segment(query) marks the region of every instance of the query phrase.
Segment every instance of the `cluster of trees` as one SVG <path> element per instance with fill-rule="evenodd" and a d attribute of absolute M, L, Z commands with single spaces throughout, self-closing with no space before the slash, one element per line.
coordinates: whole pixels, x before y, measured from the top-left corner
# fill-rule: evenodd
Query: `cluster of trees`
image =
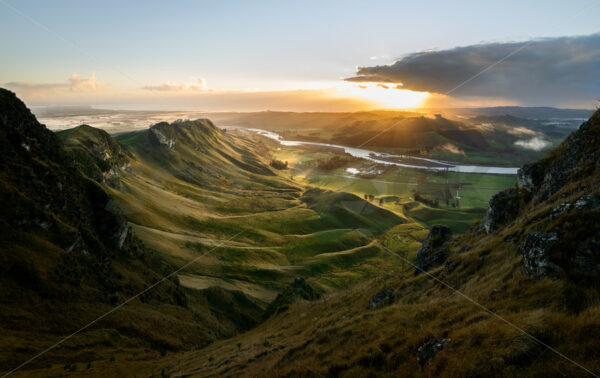
<path fill-rule="evenodd" d="M 414 200 L 435 208 L 439 207 L 439 199 L 436 198 L 435 200 L 430 199 L 425 197 L 418 192 L 414 192 Z"/>
<path fill-rule="evenodd" d="M 375 200 L 375 196 L 371 194 L 364 194 L 364 199 L 368 201 L 373 201 Z M 381 197 L 379 200 L 379 206 L 383 206 L 384 201 L 383 200 Z"/>
<path fill-rule="evenodd" d="M 270 162 L 270 166 L 276 169 L 280 170 L 284 170 L 288 168 L 288 162 L 286 161 L 284 162 L 280 160 L 274 159 L 273 158 Z"/>
<path fill-rule="evenodd" d="M 325 160 L 320 160 L 317 166 L 318 169 L 323 170 L 332 170 L 343 167 L 349 163 L 350 159 L 336 155 L 329 159 Z"/>

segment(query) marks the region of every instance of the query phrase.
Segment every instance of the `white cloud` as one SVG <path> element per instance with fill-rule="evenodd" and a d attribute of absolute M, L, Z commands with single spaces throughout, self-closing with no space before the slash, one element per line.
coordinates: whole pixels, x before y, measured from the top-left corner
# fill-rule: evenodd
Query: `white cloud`
<path fill-rule="evenodd" d="M 514 135 L 534 135 L 537 133 L 536 132 L 528 128 L 519 126 L 520 127 L 512 127 L 507 130 L 508 133 Z"/>
<path fill-rule="evenodd" d="M 82 78 L 78 73 L 73 73 L 69 79 L 70 85 L 70 90 L 78 92 L 87 91 L 95 91 L 105 86 L 99 82 L 94 71 L 89 78 L 88 78 Z"/>
<path fill-rule="evenodd" d="M 541 150 L 547 147 L 551 144 L 550 142 L 539 137 L 534 137 L 534 138 L 527 140 L 519 140 L 515 142 L 515 145 L 519 146 L 523 148 L 529 149 L 537 151 Z"/>
<path fill-rule="evenodd" d="M 69 92 L 95 92 L 107 86 L 99 81 L 94 71 L 90 77 L 80 77 L 82 76 L 74 72 L 65 82 L 57 83 L 35 83 L 19 81 L 5 83 L 3 86 L 14 91 L 20 96 L 27 98 L 44 98 L 57 96 L 66 94 Z"/>
<path fill-rule="evenodd" d="M 206 89 L 206 83 L 205 79 L 201 78 L 198 79 L 194 78 L 191 82 L 180 83 L 171 81 L 167 81 L 162 84 L 158 85 L 153 85 L 142 87 L 146 90 L 157 91 L 179 92 L 188 91 L 201 91 Z"/>

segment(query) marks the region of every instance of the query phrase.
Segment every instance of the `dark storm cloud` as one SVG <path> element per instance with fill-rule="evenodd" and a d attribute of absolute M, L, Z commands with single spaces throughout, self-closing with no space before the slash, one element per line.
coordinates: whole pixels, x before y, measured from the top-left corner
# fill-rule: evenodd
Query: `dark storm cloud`
<path fill-rule="evenodd" d="M 355 82 L 403 83 L 402 89 L 433 92 L 445 94 L 452 90 L 451 96 L 462 97 L 485 97 L 514 99 L 527 104 L 545 104 L 587 102 L 600 99 L 600 33 L 588 36 L 555 38 L 513 43 L 492 43 L 475 45 L 445 50 L 412 53 L 391 64 L 358 68 L 356 76 L 344 80 Z M 482 71 L 499 61 L 501 62 L 474 78 Z M 455 88 L 471 78 L 473 79 L 459 87 Z M 515 53 L 502 61 L 506 56 Z"/>

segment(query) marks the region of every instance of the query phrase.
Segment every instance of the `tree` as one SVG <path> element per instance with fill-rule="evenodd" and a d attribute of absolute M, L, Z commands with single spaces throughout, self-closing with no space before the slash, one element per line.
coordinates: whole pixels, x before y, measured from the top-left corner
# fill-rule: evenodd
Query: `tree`
<path fill-rule="evenodd" d="M 288 162 L 286 161 L 284 162 L 280 160 L 274 159 L 273 158 L 270 162 L 270 166 L 271 166 L 276 169 L 280 170 L 284 170 L 288 168 Z"/>

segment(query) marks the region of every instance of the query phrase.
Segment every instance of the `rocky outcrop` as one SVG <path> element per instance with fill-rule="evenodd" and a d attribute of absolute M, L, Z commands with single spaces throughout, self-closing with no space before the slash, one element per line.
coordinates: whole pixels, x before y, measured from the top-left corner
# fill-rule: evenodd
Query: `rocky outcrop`
<path fill-rule="evenodd" d="M 600 158 L 600 135 L 598 131 L 600 120 L 600 113 L 596 112 L 588 121 L 583 123 L 577 131 L 572 133 L 560 146 L 538 161 L 523 166 L 518 172 L 518 182 L 519 186 L 533 193 L 536 200 L 543 200 L 555 193 L 568 183 L 578 180 L 590 175 L 598 169 L 598 162 Z"/>
<path fill-rule="evenodd" d="M 445 242 L 449 240 L 452 235 L 452 231 L 447 227 L 439 225 L 436 225 L 431 228 L 429 233 L 427 236 L 413 261 L 415 268 L 415 276 L 434 267 L 441 265 L 445 260 L 447 256 L 447 250 L 443 246 Z"/>
<path fill-rule="evenodd" d="M 523 273 L 533 279 L 539 279 L 554 273 L 558 273 L 562 271 L 560 267 L 551 261 L 551 254 L 553 245 L 558 241 L 558 235 L 554 233 L 533 232 L 528 234 L 520 245 L 519 249 L 523 257 Z"/>
<path fill-rule="evenodd" d="M 40 124 L 22 102 L 11 92 L 0 89 L 0 188 L 0 225 L 3 229 L 0 239 L 2 245 L 17 246 L 31 234 L 55 248 L 36 248 L 31 251 L 31 264 L 48 259 L 44 254 L 55 253 L 51 260 L 68 266 L 73 277 L 69 282 L 76 284 L 84 282 L 107 293 L 114 291 L 111 275 L 113 259 L 125 242 L 127 229 L 123 219 L 108 208 L 109 196 L 85 169 L 92 166 L 83 164 L 93 157 L 94 152 L 82 151 L 88 147 L 94 150 L 100 161 L 113 160 L 119 147 L 106 132 L 86 126 L 72 130 L 82 147 L 75 153 L 66 147 L 63 139 Z M 10 253 L 7 258 L 7 267 L 21 257 Z M 60 280 L 62 266 L 45 267 L 45 271 L 53 268 Z M 48 287 L 57 283 L 50 280 L 46 283 Z M 31 248 L 28 243 L 21 248 Z M 5 273 L 0 267 L 0 277 Z"/>
<path fill-rule="evenodd" d="M 175 145 L 177 140 L 173 137 L 168 137 L 165 135 L 163 133 L 158 127 L 153 127 L 149 129 L 152 134 L 160 144 L 165 146 L 169 149 L 172 149 Z"/>
<path fill-rule="evenodd" d="M 550 211 L 550 215 L 551 219 L 555 219 L 559 217 L 563 214 L 568 212 L 569 211 L 573 208 L 573 204 L 569 203 L 571 202 L 566 201 L 555 207 Z"/>
<path fill-rule="evenodd" d="M 526 191 L 514 188 L 510 188 L 496 194 L 490 199 L 488 209 L 482 221 L 481 226 L 489 235 L 503 225 L 516 218 L 521 211 L 521 207 L 530 200 L 530 193 Z"/>
<path fill-rule="evenodd" d="M 418 363 L 421 369 L 422 369 L 432 360 L 436 353 L 444 349 L 451 340 L 449 339 L 440 338 L 431 340 L 422 345 L 418 348 L 417 357 Z"/>
<path fill-rule="evenodd" d="M 320 294 L 302 277 L 296 277 L 292 283 L 281 293 L 274 300 L 268 307 L 265 313 L 268 316 L 285 311 L 289 308 L 289 305 L 297 299 L 314 300 L 320 298 Z"/>
<path fill-rule="evenodd" d="M 131 166 L 130 162 L 133 157 L 127 149 L 116 141 L 106 131 L 92 127 L 88 125 L 81 125 L 75 128 L 58 132 L 57 134 L 63 141 L 67 150 L 71 153 L 74 159 L 80 166 L 83 172 L 90 178 L 99 182 L 105 183 L 112 187 L 120 187 L 120 174 L 125 171 L 129 171 Z"/>
<path fill-rule="evenodd" d="M 372 310 L 375 310 L 389 305 L 393 302 L 394 298 L 394 291 L 390 288 L 384 288 L 376 294 L 372 296 L 370 301 L 369 306 Z"/>
<path fill-rule="evenodd" d="M 223 131 L 219 129 L 208 119 L 199 119 L 197 120 L 178 120 L 172 123 L 163 122 L 153 125 L 150 129 L 150 134 L 155 141 L 168 149 L 172 149 L 179 144 L 184 144 L 189 146 L 198 151 L 202 151 L 206 149 L 206 141 L 218 142 L 219 138 L 223 135 Z"/>
<path fill-rule="evenodd" d="M 597 197 L 592 195 L 584 195 L 577 200 L 574 205 L 575 209 L 580 210 L 587 210 L 596 209 L 600 208 L 600 198 Z"/>

